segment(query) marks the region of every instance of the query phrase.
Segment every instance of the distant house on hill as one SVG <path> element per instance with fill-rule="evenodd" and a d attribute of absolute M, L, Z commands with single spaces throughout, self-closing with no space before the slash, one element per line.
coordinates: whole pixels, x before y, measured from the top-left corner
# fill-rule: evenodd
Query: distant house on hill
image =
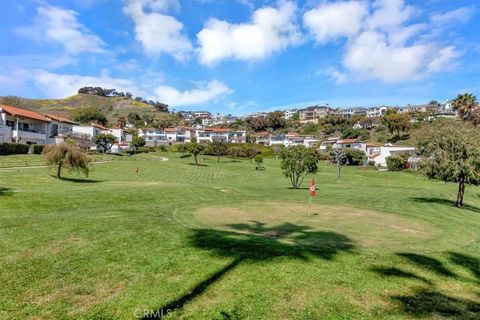
<path fill-rule="evenodd" d="M 321 106 L 315 105 L 317 106 L 306 107 L 308 108 L 298 110 L 300 121 L 305 123 L 308 122 L 312 122 L 317 123 L 319 118 L 323 118 L 329 115 L 331 111 L 331 109 L 327 106 Z"/>

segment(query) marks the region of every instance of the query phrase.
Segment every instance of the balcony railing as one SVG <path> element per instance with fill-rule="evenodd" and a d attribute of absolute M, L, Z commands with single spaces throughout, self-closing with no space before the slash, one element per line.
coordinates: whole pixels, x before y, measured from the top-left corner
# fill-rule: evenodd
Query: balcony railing
<path fill-rule="evenodd" d="M 13 129 L 14 131 L 25 132 L 31 133 L 42 134 L 44 135 L 45 133 L 45 131 L 37 130 L 33 130 L 29 129 L 19 128 L 18 130 L 14 129 Z"/>

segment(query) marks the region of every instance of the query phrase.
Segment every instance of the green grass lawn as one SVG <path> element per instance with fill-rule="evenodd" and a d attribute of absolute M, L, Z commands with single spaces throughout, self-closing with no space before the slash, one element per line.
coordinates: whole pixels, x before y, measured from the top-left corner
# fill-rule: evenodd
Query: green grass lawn
<path fill-rule="evenodd" d="M 199 167 L 191 165 L 192 160 L 173 153 L 139 155 L 112 162 L 96 164 L 88 180 L 75 175 L 67 175 L 70 179 L 56 180 L 47 168 L 1 169 L 0 190 L 0 319 L 136 319 L 146 313 L 154 316 L 167 315 L 174 319 L 349 319 L 480 318 L 480 188 L 467 187 L 465 208 L 461 210 L 452 207 L 457 185 L 427 180 L 411 173 L 394 173 L 346 168 L 341 182 L 336 182 L 334 167 L 322 165 L 316 177 L 318 191 L 309 217 L 307 212 L 308 189 L 291 190 L 275 159 L 265 159 L 266 171 L 256 172 L 251 162 L 222 159 L 221 164 L 208 156 Z M 161 161 L 165 155 L 170 161 Z"/>

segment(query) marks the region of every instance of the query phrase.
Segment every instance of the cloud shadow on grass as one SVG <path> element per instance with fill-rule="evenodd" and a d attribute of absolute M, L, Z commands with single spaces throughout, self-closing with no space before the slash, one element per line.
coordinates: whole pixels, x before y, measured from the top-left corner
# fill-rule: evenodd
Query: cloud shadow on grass
<path fill-rule="evenodd" d="M 249 224 L 234 224 L 227 226 L 232 230 L 200 229 L 195 229 L 190 237 L 190 242 L 194 247 L 215 253 L 217 256 L 232 258 L 233 260 L 179 297 L 167 303 L 142 319 L 159 319 L 167 313 L 182 309 L 184 305 L 191 301 L 204 292 L 212 284 L 218 281 L 236 267 L 241 264 L 252 264 L 272 260 L 279 257 L 287 257 L 307 261 L 313 257 L 317 257 L 329 261 L 342 252 L 354 252 L 355 246 L 352 240 L 344 235 L 329 231 L 311 231 L 311 227 L 287 223 L 272 227 L 266 227 L 263 223 L 253 222 Z"/>

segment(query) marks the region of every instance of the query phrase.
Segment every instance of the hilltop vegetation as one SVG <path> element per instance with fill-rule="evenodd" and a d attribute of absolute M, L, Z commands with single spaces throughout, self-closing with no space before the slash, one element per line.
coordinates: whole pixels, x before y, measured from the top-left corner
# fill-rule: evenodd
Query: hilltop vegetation
<path fill-rule="evenodd" d="M 173 120 L 174 116 L 166 112 L 160 111 L 153 105 L 127 97 L 118 96 L 114 97 L 101 96 L 92 94 L 84 94 L 80 93 L 63 99 L 30 99 L 12 96 L 0 97 L 0 104 L 5 104 L 17 107 L 24 108 L 41 113 L 52 113 L 74 119 L 75 113 L 84 108 L 95 108 L 100 110 L 106 117 L 109 123 L 113 124 L 117 124 L 120 118 L 125 118 L 132 117 L 132 114 L 136 114 L 135 118 L 150 120 Z"/>

